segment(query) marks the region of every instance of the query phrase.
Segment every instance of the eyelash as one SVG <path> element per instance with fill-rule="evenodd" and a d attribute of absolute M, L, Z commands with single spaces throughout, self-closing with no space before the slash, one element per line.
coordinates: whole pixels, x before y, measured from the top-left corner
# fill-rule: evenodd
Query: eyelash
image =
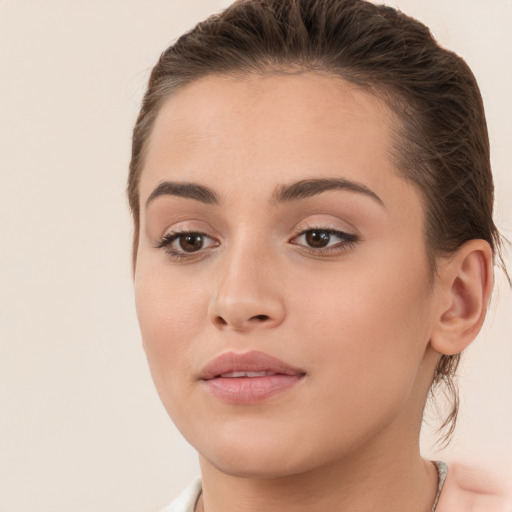
<path fill-rule="evenodd" d="M 338 254 L 351 248 L 359 242 L 358 236 L 345 232 L 328 228 L 314 227 L 300 230 L 294 236 L 290 242 L 294 245 L 299 245 L 305 250 L 314 255 L 328 255 L 338 253 Z M 170 232 L 163 235 L 159 241 L 155 244 L 155 248 L 160 249 L 164 249 L 168 256 L 176 260 L 184 260 L 196 258 L 206 250 L 212 247 L 202 248 L 196 251 L 182 252 L 171 247 L 177 241 L 186 236 L 199 236 L 205 239 L 215 240 L 203 232 L 185 230 L 185 231 Z M 331 246 L 321 247 L 317 248 L 293 242 L 301 237 L 315 232 L 319 232 L 325 234 L 330 237 L 338 237 L 341 241 Z M 216 247 L 220 244 L 216 241 L 212 248 Z"/>
<path fill-rule="evenodd" d="M 329 245 L 324 247 L 316 248 L 306 245 L 294 243 L 294 245 L 300 245 L 305 250 L 314 255 L 325 255 L 338 254 L 351 248 L 359 242 L 359 238 L 356 235 L 342 231 L 329 228 L 317 227 L 309 227 L 306 229 L 302 229 L 294 236 L 292 240 L 296 240 L 309 234 L 316 232 L 327 234 L 331 238 L 336 237 L 341 240 L 330 246 Z"/>
<path fill-rule="evenodd" d="M 158 249 L 164 249 L 167 254 L 172 258 L 178 260 L 183 260 L 196 257 L 206 249 L 202 249 L 188 253 L 186 252 L 181 252 L 172 248 L 173 243 L 188 235 L 192 235 L 201 236 L 201 237 L 210 239 L 212 238 L 202 232 L 185 230 L 183 231 L 172 232 L 164 234 L 161 238 L 154 246 Z"/>

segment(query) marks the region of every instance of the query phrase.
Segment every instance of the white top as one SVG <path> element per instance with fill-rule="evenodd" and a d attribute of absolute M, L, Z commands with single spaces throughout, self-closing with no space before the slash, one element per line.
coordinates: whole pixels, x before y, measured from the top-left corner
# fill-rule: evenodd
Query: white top
<path fill-rule="evenodd" d="M 201 494 L 202 488 L 201 478 L 197 477 L 170 505 L 165 508 L 162 512 L 194 512 L 195 507 L 199 498 Z"/>

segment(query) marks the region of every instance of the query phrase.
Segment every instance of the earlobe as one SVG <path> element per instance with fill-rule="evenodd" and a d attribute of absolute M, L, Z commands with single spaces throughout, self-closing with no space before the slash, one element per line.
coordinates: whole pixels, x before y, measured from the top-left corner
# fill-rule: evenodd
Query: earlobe
<path fill-rule="evenodd" d="M 472 342 L 480 330 L 484 320 L 493 285 L 493 254 L 488 242 L 479 239 L 468 241 L 444 262 L 439 271 L 439 307 L 437 312 L 436 324 L 431 337 L 431 346 L 441 354 L 451 355 L 460 353 Z"/>

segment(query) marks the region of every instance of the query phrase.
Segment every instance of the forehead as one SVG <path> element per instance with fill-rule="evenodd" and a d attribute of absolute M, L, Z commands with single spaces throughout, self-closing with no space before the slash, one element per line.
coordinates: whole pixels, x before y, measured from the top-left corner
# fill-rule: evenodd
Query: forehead
<path fill-rule="evenodd" d="M 365 183 L 371 188 L 396 190 L 397 181 L 404 183 L 399 177 L 390 156 L 393 139 L 394 116 L 384 102 L 371 93 L 332 75 L 312 73 L 290 74 L 274 73 L 239 77 L 213 75 L 202 78 L 179 89 L 167 99 L 158 115 L 149 140 L 141 183 L 141 199 L 147 198 L 156 184 L 165 179 L 195 181 L 214 186 L 229 187 L 240 183 L 261 188 L 262 183 L 268 183 L 269 190 L 279 184 L 315 177 L 341 177 Z"/>

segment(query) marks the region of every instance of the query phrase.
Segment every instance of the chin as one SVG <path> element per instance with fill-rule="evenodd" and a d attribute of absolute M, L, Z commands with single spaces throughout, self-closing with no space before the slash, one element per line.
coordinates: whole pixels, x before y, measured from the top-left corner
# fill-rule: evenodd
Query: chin
<path fill-rule="evenodd" d="M 276 432 L 271 429 L 261 432 L 257 429 L 248 429 L 243 432 L 239 431 L 237 436 L 234 431 L 215 431 L 215 441 L 198 436 L 201 441 L 195 444 L 194 439 L 189 439 L 204 461 L 224 474 L 240 478 L 272 479 L 307 473 L 323 465 L 332 461 L 333 453 L 332 444 L 326 445 L 328 449 L 322 449 L 315 440 L 315 436 L 305 436 L 303 432 L 294 432 L 289 430 Z"/>
<path fill-rule="evenodd" d="M 202 458 L 222 473 L 240 478 L 248 478 L 263 479 L 280 478 L 308 471 L 311 468 L 307 461 L 301 461 L 282 452 L 264 453 L 260 450 L 252 450 L 245 447 L 242 449 L 222 450 L 218 453 L 213 453 L 201 454 Z"/>
<path fill-rule="evenodd" d="M 205 462 L 224 474 L 242 478 L 277 478 L 307 473 L 351 454 L 365 439 L 365 429 L 346 424 L 345 428 L 337 427 L 334 432 L 324 428 L 325 421 L 312 415 L 305 419 L 303 415 L 267 413 L 263 410 L 242 411 L 229 417 L 224 413 L 198 418 L 191 418 L 189 414 L 176 414 L 171 416 L 176 425 L 186 439 L 196 450 Z"/>

